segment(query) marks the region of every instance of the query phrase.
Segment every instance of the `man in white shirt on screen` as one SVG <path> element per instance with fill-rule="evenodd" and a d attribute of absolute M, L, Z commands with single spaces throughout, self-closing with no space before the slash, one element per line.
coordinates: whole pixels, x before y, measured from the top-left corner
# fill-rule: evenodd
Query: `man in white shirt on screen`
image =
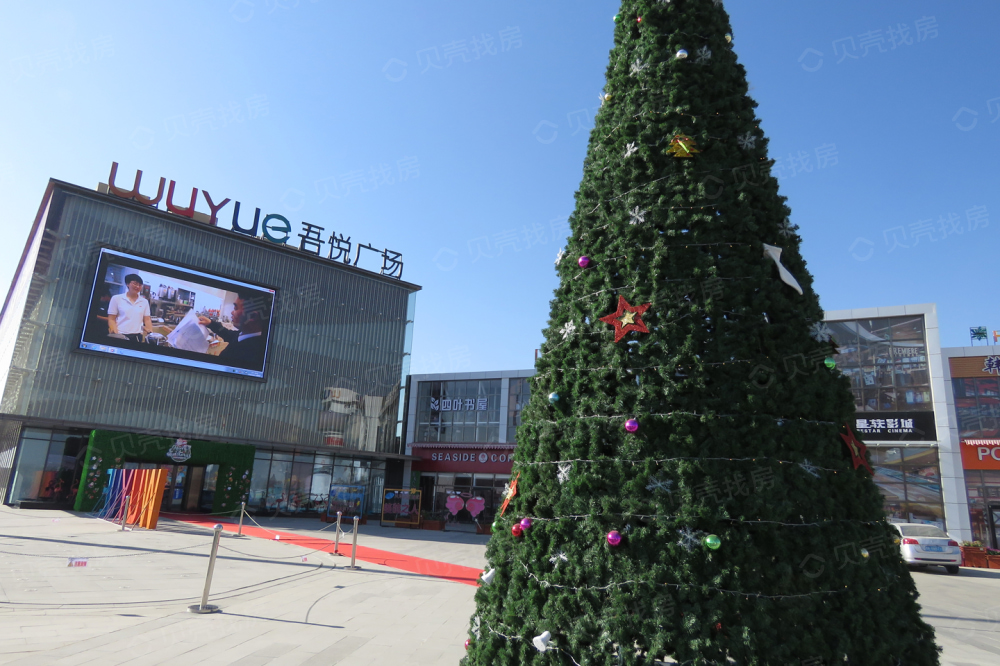
<path fill-rule="evenodd" d="M 125 276 L 126 292 L 112 297 L 108 307 L 108 317 L 109 333 L 120 335 L 134 342 L 143 342 L 145 334 L 152 332 L 152 326 L 149 302 L 140 294 L 143 284 L 142 278 L 138 275 L 133 273 Z"/>

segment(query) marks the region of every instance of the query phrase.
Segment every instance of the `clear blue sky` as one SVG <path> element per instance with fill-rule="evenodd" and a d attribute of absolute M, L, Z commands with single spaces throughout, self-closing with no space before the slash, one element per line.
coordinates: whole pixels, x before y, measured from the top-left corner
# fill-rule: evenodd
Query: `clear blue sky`
<path fill-rule="evenodd" d="M 507 0 L 503 2 L 226 0 L 212 3 L 6 2 L 0 23 L 0 198 L 5 204 L 5 241 L 0 248 L 0 281 L 7 286 L 49 176 L 91 187 L 106 179 L 113 160 L 129 178 L 136 169 L 227 197 L 403 253 L 406 279 L 419 284 L 412 372 L 531 368 L 556 282 L 553 261 L 563 242 L 612 41 L 614 0 Z M 736 51 L 748 74 L 771 150 L 786 175 L 779 180 L 803 239 L 803 249 L 825 309 L 937 302 L 945 346 L 967 344 L 969 325 L 1000 329 L 992 278 L 1000 231 L 1000 99 L 999 2 L 920 0 L 897 3 L 863 1 L 729 0 Z"/>

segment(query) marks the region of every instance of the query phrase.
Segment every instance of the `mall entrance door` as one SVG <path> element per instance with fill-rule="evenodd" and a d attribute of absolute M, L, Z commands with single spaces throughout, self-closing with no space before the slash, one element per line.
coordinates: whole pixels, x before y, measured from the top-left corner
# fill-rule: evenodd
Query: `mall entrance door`
<path fill-rule="evenodd" d="M 219 465 L 193 466 L 178 464 L 166 464 L 158 467 L 168 470 L 167 479 L 161 510 L 169 512 L 211 512 L 213 503 Z"/>

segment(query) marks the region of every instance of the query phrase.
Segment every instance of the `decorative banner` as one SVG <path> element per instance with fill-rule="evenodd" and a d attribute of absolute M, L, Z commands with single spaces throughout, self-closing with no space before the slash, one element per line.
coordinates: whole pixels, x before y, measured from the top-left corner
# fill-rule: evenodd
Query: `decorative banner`
<path fill-rule="evenodd" d="M 840 436 L 845 442 L 850 453 L 855 470 L 862 465 L 874 476 L 874 473 L 865 456 L 867 447 L 856 438 L 849 425 L 845 424 L 848 435 L 841 434 Z"/>
<path fill-rule="evenodd" d="M 780 259 L 782 248 L 766 244 L 763 244 L 764 250 L 764 256 L 772 259 L 777 266 L 781 280 L 794 288 L 802 296 L 803 290 L 793 275 L 781 264 Z"/>
<path fill-rule="evenodd" d="M 511 500 L 517 494 L 517 485 L 520 474 L 519 472 L 516 477 L 509 483 L 509 490 L 505 494 L 506 496 L 504 501 L 501 506 L 500 516 L 503 516 Z"/>
<path fill-rule="evenodd" d="M 365 487 L 352 485 L 330 485 L 327 515 L 335 520 L 338 511 L 342 512 L 342 520 L 363 516 Z"/>
<path fill-rule="evenodd" d="M 421 491 L 416 489 L 388 489 L 384 491 L 380 523 L 393 523 L 397 525 L 418 525 L 420 521 Z"/>

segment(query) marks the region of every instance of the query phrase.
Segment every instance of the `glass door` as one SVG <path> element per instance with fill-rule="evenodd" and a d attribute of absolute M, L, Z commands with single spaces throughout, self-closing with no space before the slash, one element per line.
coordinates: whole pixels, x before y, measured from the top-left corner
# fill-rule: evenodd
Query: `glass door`
<path fill-rule="evenodd" d="M 205 467 L 201 466 L 192 466 L 189 471 L 189 478 L 185 490 L 183 507 L 185 511 L 197 511 L 199 508 L 199 502 L 203 486 L 205 474 Z"/>

